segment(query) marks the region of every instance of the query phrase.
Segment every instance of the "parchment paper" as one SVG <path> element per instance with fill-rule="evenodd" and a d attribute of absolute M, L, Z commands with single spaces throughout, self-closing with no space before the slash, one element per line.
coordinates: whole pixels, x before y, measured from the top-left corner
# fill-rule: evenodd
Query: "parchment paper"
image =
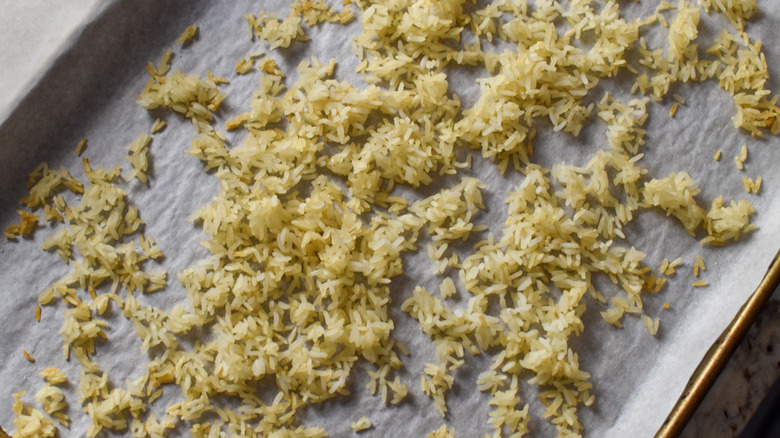
<path fill-rule="evenodd" d="M 727 200 L 746 198 L 756 207 L 759 230 L 747 239 L 724 248 L 703 248 L 673 219 L 658 211 L 642 212 L 626 229 L 625 246 L 634 246 L 648 254 L 647 264 L 656 269 L 664 258 L 685 260 L 660 294 L 645 298 L 646 314 L 662 319 L 659 335 L 650 337 L 638 318 L 626 317 L 623 330 L 611 327 L 598 316 L 605 307 L 589 300 L 585 332 L 571 343 L 584 369 L 592 374 L 597 403 L 579 411 L 588 437 L 652 436 L 668 414 L 697 364 L 761 279 L 780 243 L 780 177 L 774 168 L 780 155 L 777 138 L 753 139 L 732 127 L 734 108 L 729 95 L 710 82 L 677 86 L 672 90 L 686 99 L 674 118 L 668 117 L 672 99 L 649 106 L 648 134 L 642 166 L 649 170 L 648 179 L 687 170 L 703 191 L 696 199 L 706 208 L 719 193 Z M 0 127 L 0 228 L 15 221 L 27 174 L 41 161 L 66 168 L 84 180 L 75 145 L 83 137 L 90 139 L 86 154 L 93 166 L 124 165 L 124 146 L 150 127 L 155 117 L 133 103 L 148 79 L 143 67 L 148 60 L 156 62 L 186 26 L 198 22 L 200 36 L 188 49 L 176 50 L 173 67 L 191 75 L 211 73 L 231 77 L 231 84 L 221 89 L 229 95 L 214 124 L 219 126 L 245 110 L 261 73 L 235 76 L 235 61 L 264 45 L 250 41 L 242 14 L 264 10 L 288 14 L 285 1 L 247 2 L 117 1 L 92 21 Z M 409 386 L 409 396 L 401 406 L 388 407 L 365 391 L 365 372 L 354 372 L 350 396 L 307 409 L 301 423 L 325 428 L 332 437 L 352 435 L 350 424 L 365 414 L 375 426 L 363 436 L 422 436 L 446 422 L 462 437 L 487 433 L 488 397 L 476 389 L 475 378 L 489 363 L 487 355 L 472 357 L 455 373 L 456 384 L 447 396 L 450 413 L 445 421 L 418 387 L 423 363 L 435 361 L 431 342 L 399 308 L 416 284 L 434 291 L 441 280 L 423 252 L 404 258 L 405 273 L 394 280 L 391 313 L 396 325 L 393 336 L 404 341 L 412 352 L 399 375 Z M 37 407 L 32 395 L 44 384 L 38 373 L 47 366 L 61 367 L 69 376 L 68 412 L 75 423 L 62 436 L 83 436 L 89 424 L 75 396 L 80 368 L 76 360 L 64 361 L 59 330 L 64 305 L 44 307 L 40 324 L 32 316 L 39 292 L 69 270 L 56 254 L 41 251 L 41 243 L 58 228 L 43 223 L 33 238 L 14 243 L 0 239 L 0 318 L 3 335 L 0 350 L 0 427 L 12 432 L 11 394 L 26 389 L 25 402 Z M 152 170 L 148 187 L 135 181 L 124 185 L 146 224 L 145 233 L 154 237 L 167 257 L 160 265 L 170 273 L 167 290 L 140 298 L 166 310 L 187 299 L 175 274 L 208 254 L 197 242 L 205 236 L 185 219 L 216 195 L 216 178 L 204 171 L 200 161 L 185 154 L 195 133 L 190 123 L 173 113 L 166 113 L 167 129 L 154 137 L 151 149 Z M 338 60 L 338 78 L 364 83 L 353 71 L 357 63 L 349 47 L 352 36 L 359 32 L 359 20 L 346 27 L 324 24 L 308 32 L 313 40 L 271 54 L 292 83 L 297 63 L 312 56 Z M 539 125 L 533 160 L 547 167 L 559 162 L 583 164 L 600 148 L 606 148 L 605 125 L 594 116 L 578 138 L 552 131 L 549 125 Z M 140 352 L 140 342 L 129 323 L 115 310 L 107 342 L 99 346 L 94 359 L 108 371 L 113 384 L 142 375 L 146 358 Z M 509 190 L 523 179 L 516 171 L 501 176 L 493 164 L 474 156 L 474 168 L 466 173 L 487 183 L 487 211 L 477 218 L 498 236 L 506 215 L 503 201 Z M 763 41 L 772 78 L 780 72 L 780 49 L 775 31 L 780 23 L 780 1 L 761 2 L 761 13 L 748 24 L 748 34 Z M 531 404 L 533 436 L 552 436 L 556 432 L 541 416 L 542 408 L 531 385 L 524 385 L 521 398 Z M 454 72 L 450 78 L 450 91 L 459 93 L 466 109 L 478 95 L 474 73 Z M 700 44 L 705 48 L 726 20 L 702 14 Z M 697 254 L 708 264 L 700 279 L 709 281 L 710 287 L 692 288 L 692 267 Z M 658 3 L 620 4 L 627 18 L 651 14 Z M 742 176 L 764 177 L 761 196 L 747 195 L 742 184 Z M 600 86 L 625 99 L 630 83 L 616 79 Z M 744 172 L 737 171 L 732 160 L 744 143 L 750 150 Z M 177 395 L 173 386 L 153 408 L 159 414 Z M 469 296 L 462 288 L 454 307 L 464 306 Z M 24 359 L 22 348 L 37 358 L 33 365 Z M 227 135 L 233 145 L 241 142 L 240 134 Z M 718 148 L 724 152 L 719 163 L 711 158 Z M 650 41 L 666 37 L 658 32 L 646 35 Z M 187 435 L 187 428 L 177 428 L 171 435 Z M 668 300 L 671 310 L 660 308 Z"/>
<path fill-rule="evenodd" d="M 0 76 L 3 80 L 0 84 L 0 121 L 4 120 L 29 90 L 48 70 L 51 65 L 62 52 L 67 49 L 68 44 L 76 40 L 76 33 L 84 27 L 86 21 L 99 15 L 100 10 L 112 2 L 95 0 L 70 0 L 66 2 L 51 2 L 44 0 L 30 0 L 23 2 L 4 0 L 0 2 L 3 12 L 0 16 Z"/>

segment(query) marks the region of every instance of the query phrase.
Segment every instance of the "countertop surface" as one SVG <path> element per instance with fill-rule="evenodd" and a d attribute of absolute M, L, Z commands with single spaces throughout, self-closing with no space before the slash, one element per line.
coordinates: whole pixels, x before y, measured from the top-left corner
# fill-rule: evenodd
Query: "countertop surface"
<path fill-rule="evenodd" d="M 773 296 L 761 312 L 723 371 L 687 425 L 682 434 L 682 438 L 707 437 L 723 437 L 738 436 L 745 428 L 754 415 L 775 381 L 780 377 L 780 293 L 776 290 Z"/>

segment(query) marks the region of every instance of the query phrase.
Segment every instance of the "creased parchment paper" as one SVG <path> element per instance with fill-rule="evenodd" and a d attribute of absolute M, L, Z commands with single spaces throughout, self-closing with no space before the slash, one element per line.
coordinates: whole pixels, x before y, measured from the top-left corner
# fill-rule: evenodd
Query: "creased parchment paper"
<path fill-rule="evenodd" d="M 759 230 L 741 242 L 722 248 L 703 247 L 662 211 L 643 211 L 625 230 L 627 238 L 618 245 L 633 246 L 649 254 L 645 262 L 656 270 L 663 259 L 683 258 L 683 264 L 660 293 L 645 298 L 646 315 L 661 319 L 659 335 L 650 337 L 638 317 L 625 317 L 623 330 L 608 325 L 599 314 L 605 307 L 589 299 L 584 333 L 571 342 L 583 369 L 591 373 L 596 403 L 579 411 L 588 437 L 652 436 L 666 417 L 701 358 L 760 281 L 780 243 L 780 174 L 775 170 L 780 153 L 777 137 L 754 139 L 732 127 L 734 107 L 728 94 L 711 82 L 675 86 L 672 91 L 687 101 L 670 119 L 671 98 L 649 105 L 648 136 L 641 165 L 649 170 L 647 179 L 687 170 L 701 189 L 698 203 L 706 208 L 719 193 L 727 200 L 747 198 L 756 207 Z M 235 76 L 235 61 L 263 45 L 250 41 L 242 14 L 267 10 L 287 15 L 285 1 L 184 2 L 116 1 L 89 24 L 0 128 L 0 228 L 15 221 L 27 175 L 41 160 L 66 169 L 85 181 L 74 146 L 83 137 L 90 139 L 86 153 L 93 167 L 127 166 L 124 146 L 150 127 L 155 117 L 134 103 L 146 82 L 145 63 L 158 60 L 188 24 L 199 23 L 199 37 L 188 49 L 177 49 L 172 67 L 188 74 L 229 76 L 232 83 L 221 88 L 228 96 L 213 125 L 217 126 L 248 110 L 248 101 L 261 73 Z M 390 311 L 395 323 L 394 337 L 404 341 L 412 352 L 398 375 L 409 387 L 409 397 L 399 406 L 388 407 L 365 390 L 366 374 L 357 369 L 350 384 L 352 395 L 307 408 L 300 423 L 324 428 L 332 437 L 353 434 L 349 424 L 364 415 L 375 425 L 364 436 L 422 436 L 446 422 L 461 438 L 489 433 L 487 395 L 477 391 L 476 376 L 490 364 L 488 355 L 467 358 L 465 365 L 454 373 L 456 383 L 447 396 L 449 415 L 443 420 L 418 385 L 424 362 L 435 362 L 433 344 L 399 307 L 417 284 L 435 292 L 440 281 L 424 251 L 404 257 L 405 272 L 392 282 L 393 300 Z M 40 324 L 33 317 L 38 293 L 70 269 L 57 255 L 40 250 L 44 239 L 60 228 L 42 222 L 34 237 L 16 243 L 0 240 L 0 320 L 3 332 L 0 348 L 0 427 L 12 432 L 11 394 L 26 389 L 25 402 L 40 409 L 32 397 L 44 382 L 37 374 L 48 365 L 65 370 L 71 385 L 65 389 L 73 425 L 60 436 L 83 436 L 89 424 L 75 395 L 80 369 L 77 360 L 64 361 L 59 330 L 65 305 L 45 306 Z M 198 241 L 206 237 L 187 218 L 217 193 L 217 181 L 196 158 L 184 154 L 196 134 L 190 123 L 174 113 L 164 113 L 169 128 L 153 137 L 149 186 L 130 181 L 123 186 L 146 224 L 145 234 L 153 236 L 167 256 L 159 265 L 170 275 L 167 290 L 140 297 L 145 302 L 166 310 L 187 299 L 175 275 L 208 255 Z M 313 40 L 270 53 L 292 82 L 299 61 L 312 57 L 337 60 L 337 77 L 362 87 L 349 43 L 361 26 L 356 20 L 348 26 L 324 24 L 308 32 Z M 559 162 L 583 165 L 600 148 L 606 148 L 605 125 L 593 115 L 578 138 L 556 132 L 542 123 L 535 141 L 533 161 L 547 167 Z M 108 342 L 99 345 L 94 357 L 117 386 L 142 374 L 147 357 L 139 352 L 141 343 L 129 323 L 116 308 L 109 316 Z M 506 217 L 504 200 L 509 190 L 523 179 L 515 170 L 501 176 L 495 165 L 474 155 L 474 167 L 462 174 L 477 177 L 488 186 L 485 197 L 487 208 L 476 220 L 498 236 Z M 780 24 L 780 1 L 760 2 L 761 13 L 746 26 L 751 37 L 762 40 L 773 79 L 780 71 L 777 29 Z M 541 416 L 543 408 L 532 385 L 522 385 L 521 400 L 531 404 L 533 436 L 552 436 L 556 431 Z M 453 72 L 449 91 L 458 93 L 466 109 L 479 96 L 474 73 Z M 704 48 L 727 22 L 702 12 L 700 43 Z M 627 19 L 652 14 L 658 2 L 620 5 Z M 711 285 L 693 289 L 692 265 L 700 254 L 708 266 L 700 277 Z M 177 399 L 178 389 L 174 385 L 151 407 L 158 415 Z M 619 77 L 600 86 L 626 99 L 630 83 Z M 745 193 L 742 176 L 765 180 L 760 197 Z M 733 159 L 745 143 L 750 151 L 743 173 L 736 169 Z M 469 296 L 460 288 L 460 298 L 449 304 L 463 308 Z M 188 435 L 187 427 L 179 426 L 170 435 Z M 35 364 L 24 359 L 23 348 L 36 358 Z M 451 183 L 424 189 L 426 196 Z M 242 138 L 228 133 L 230 142 L 238 145 Z M 717 163 L 712 156 L 720 148 L 724 157 Z M 605 283 L 601 289 L 609 297 L 611 285 Z M 657 42 L 666 34 L 646 35 Z"/>
<path fill-rule="evenodd" d="M 0 16 L 0 77 L 4 78 L 0 86 L 0 121 L 5 119 L 29 90 L 45 73 L 60 53 L 68 48 L 68 44 L 76 40 L 78 31 L 92 18 L 99 15 L 103 8 L 112 2 L 93 0 L 72 0 L 65 2 L 50 2 L 43 0 L 32 0 L 21 2 L 2 0 L 0 4 L 4 12 Z"/>

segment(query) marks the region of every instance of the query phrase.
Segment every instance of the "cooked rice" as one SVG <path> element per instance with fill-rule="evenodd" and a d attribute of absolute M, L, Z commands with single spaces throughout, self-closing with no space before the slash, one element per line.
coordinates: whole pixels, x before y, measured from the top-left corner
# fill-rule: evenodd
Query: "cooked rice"
<path fill-rule="evenodd" d="M 166 128 L 167 124 L 167 122 L 159 118 L 157 118 L 150 129 L 150 133 L 154 134 L 160 132 Z"/>
<path fill-rule="evenodd" d="M 163 256 L 153 238 L 138 233 L 144 222 L 116 182 L 121 169 L 94 169 L 83 159 L 87 188 L 66 171 L 40 166 L 29 177 L 30 194 L 21 201 L 30 209 L 44 208 L 44 219 L 64 221 L 64 227 L 46 239 L 43 248 L 59 253 L 71 270 L 38 295 L 40 306 L 64 301 L 63 354 L 80 362 L 79 401 L 91 421 L 87 436 L 111 430 L 158 437 L 185 423 L 193 436 L 326 436 L 323 429 L 296 425 L 304 407 L 348 394 L 357 362 L 368 374 L 366 389 L 390 404 L 403 403 L 409 389 L 397 373 L 408 350 L 393 338 L 390 283 L 403 272 L 403 255 L 416 251 L 421 232 L 436 273 L 458 272 L 459 287 L 469 296 L 466 309 L 453 309 L 419 285 L 401 305 L 435 345 L 435 361 L 419 370 L 421 388 L 441 416 L 448 414 L 447 395 L 458 384 L 455 371 L 472 355 L 490 353 L 493 364 L 476 379 L 480 390 L 490 393 L 488 422 L 497 434 L 528 434 L 530 404 L 523 403 L 519 379 L 538 386 L 545 415 L 563 437 L 583 433 L 578 411 L 595 403 L 589 373 L 583 369 L 569 342 L 584 329 L 582 317 L 591 296 L 606 323 L 621 327 L 624 317 L 638 317 L 654 336 L 661 321 L 644 314 L 643 293 L 658 293 L 666 283 L 645 265 L 645 253 L 629 245 L 626 226 L 641 209 L 658 208 L 677 219 L 690 235 L 706 232 L 703 244 L 722 245 L 754 230 L 752 205 L 742 199 L 725 206 L 719 196 L 707 212 L 697 204 L 698 187 L 684 170 L 656 179 L 641 164 L 648 101 L 661 101 L 673 84 L 716 78 L 738 106 L 733 124 L 755 135 L 780 132 L 776 102 L 763 87 L 767 74 L 760 44 L 724 31 L 707 51 L 711 59 L 697 59 L 699 8 L 685 2 L 659 4 L 658 11 L 677 9 L 669 24 L 661 13 L 636 20 L 622 19 L 618 3 L 608 3 L 597 13 L 589 3 L 539 3 L 530 15 L 524 6 L 500 1 L 466 12 L 460 1 L 357 2 L 363 31 L 352 43 L 366 87 L 335 79 L 335 61 L 303 60 L 292 85 L 284 83 L 285 73 L 263 50 L 253 50 L 236 64 L 235 74 L 247 74 L 256 63 L 263 74 L 245 112 L 224 123 L 227 130 L 242 130 L 243 142 L 232 147 L 212 122 L 225 96 L 217 87 L 230 81 L 208 72 L 205 79 L 171 70 L 170 48 L 157 66 L 148 63 L 149 81 L 136 102 L 148 110 L 168 108 L 191 120 L 197 133 L 189 151 L 219 180 L 219 194 L 190 218 L 202 227 L 210 256 L 178 274 L 189 302 L 166 311 L 145 304 L 140 294 L 165 289 L 168 274 L 144 265 Z M 345 23 L 355 18 L 351 8 L 327 7 L 323 1 L 296 0 L 285 18 L 265 13 L 245 15 L 252 36 L 274 50 L 308 40 L 307 30 L 324 22 Z M 609 148 L 595 153 L 584 167 L 559 162 L 549 170 L 532 163 L 532 137 L 545 126 L 577 136 L 594 110 L 605 125 Z M 104 313 L 115 304 L 141 339 L 141 355 L 149 355 L 144 376 L 115 387 L 93 356 L 106 335 Z M 476 150 L 503 173 L 515 168 L 525 176 L 506 198 L 508 218 L 499 234 L 484 233 L 482 181 L 462 175 L 472 162 L 455 159 L 458 148 Z M 482 66 L 490 75 L 478 81 L 481 93 L 472 107 L 463 109 L 445 70 L 460 65 Z M 610 95 L 594 96 L 600 81 L 624 73 L 636 76 L 633 89 L 648 96 L 623 102 Z M 150 135 L 142 134 L 129 146 L 129 177 L 147 182 Z M 48 369 L 39 402 L 62 423 L 61 373 Z M 54 433 L 52 423 L 17 400 L 15 425 L 48 437 Z M 160 420 L 145 412 L 169 384 L 179 386 L 181 397 Z M 666 50 L 648 47 L 639 30 L 658 23 L 669 28 Z M 416 202 L 400 196 L 393 188 L 418 189 L 444 180 L 456 183 Z M 753 13 L 750 0 L 743 0 L 740 10 L 703 2 L 739 24 Z M 183 349 L 179 338 L 202 329 L 213 340 Z M 268 377 L 277 393 L 271 402 L 257 398 L 257 385 Z M 519 48 L 498 54 L 480 47 L 499 38 Z M 438 285 L 442 299 L 453 297 L 458 290 L 449 275 Z M 603 276 L 616 285 L 605 297 L 592 277 Z M 455 250 L 457 242 L 481 239 L 463 257 Z M 683 260 L 662 262 L 660 273 L 670 277 Z M 212 400 L 235 397 L 240 408 L 219 407 Z M 57 192 L 65 188 L 80 196 L 72 206 Z M 584 32 L 596 40 L 591 50 L 578 48 Z M 351 425 L 356 432 L 373 426 L 365 416 Z M 194 24 L 178 40 L 185 46 L 197 33 Z M 459 44 L 464 28 L 476 36 L 473 44 Z M 445 425 L 427 436 L 455 436 Z M 675 93 L 671 116 L 686 101 Z M 166 124 L 157 118 L 150 131 L 159 132 Z M 565 21 L 571 27 L 560 34 L 556 24 Z M 706 268 L 698 257 L 693 273 Z M 748 159 L 744 145 L 737 165 Z"/>
<path fill-rule="evenodd" d="M 85 150 L 87 146 L 87 140 L 88 139 L 84 138 L 77 143 L 76 152 L 77 156 L 81 156 Z"/>
<path fill-rule="evenodd" d="M 196 36 L 198 31 L 198 27 L 197 24 L 192 24 L 186 28 L 182 34 L 175 40 L 185 46 L 189 45 Z"/>
<path fill-rule="evenodd" d="M 426 434 L 426 438 L 455 438 L 454 430 L 448 429 L 446 424 L 444 424 L 433 432 Z"/>
<path fill-rule="evenodd" d="M 24 391 L 13 394 L 13 412 L 15 416 L 13 420 L 13 423 L 16 430 L 13 434 L 13 438 L 51 438 L 56 436 L 57 431 L 52 422 L 40 411 L 31 407 L 25 407 L 20 398 L 25 395 Z"/>
<path fill-rule="evenodd" d="M 247 73 L 253 68 L 255 63 L 254 59 L 250 58 L 242 58 L 236 63 L 235 70 L 236 73 L 242 75 Z"/>
<path fill-rule="evenodd" d="M 354 431 L 357 432 L 361 432 L 369 429 L 372 427 L 372 423 L 370 421 L 367 417 L 363 416 L 358 421 L 354 422 L 352 422 L 351 426 Z"/>
<path fill-rule="evenodd" d="M 743 184 L 747 192 L 750 193 L 758 194 L 760 191 L 762 183 L 762 177 L 759 176 L 756 180 L 747 177 L 743 177 Z"/>
<path fill-rule="evenodd" d="M 48 367 L 38 374 L 42 377 L 48 382 L 54 385 L 58 385 L 67 382 L 67 377 L 64 372 L 54 367 Z"/>

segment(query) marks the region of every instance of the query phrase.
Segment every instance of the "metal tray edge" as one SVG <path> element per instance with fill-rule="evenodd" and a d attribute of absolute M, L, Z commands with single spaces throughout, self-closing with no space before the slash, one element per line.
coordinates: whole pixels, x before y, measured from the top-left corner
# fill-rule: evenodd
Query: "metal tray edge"
<path fill-rule="evenodd" d="M 679 436 L 682 431 L 711 387 L 714 383 L 741 341 L 780 282 L 780 250 L 774 257 L 766 273 L 757 288 L 740 309 L 733 320 L 717 339 L 710 348 L 688 382 L 674 407 L 656 434 L 654 438 L 671 438 Z"/>

